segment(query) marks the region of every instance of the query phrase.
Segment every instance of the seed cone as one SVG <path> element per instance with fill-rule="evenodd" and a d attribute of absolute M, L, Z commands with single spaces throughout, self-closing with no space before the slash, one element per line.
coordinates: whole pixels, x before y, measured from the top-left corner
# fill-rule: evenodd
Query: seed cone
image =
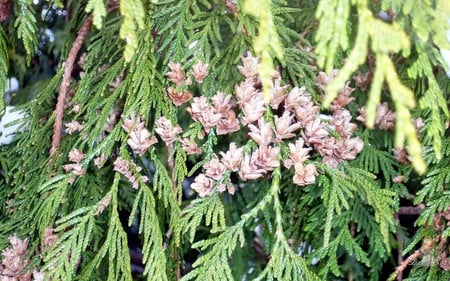
<path fill-rule="evenodd" d="M 0 22 L 2 22 L 6 21 L 9 16 L 11 9 L 10 0 L 0 0 Z"/>

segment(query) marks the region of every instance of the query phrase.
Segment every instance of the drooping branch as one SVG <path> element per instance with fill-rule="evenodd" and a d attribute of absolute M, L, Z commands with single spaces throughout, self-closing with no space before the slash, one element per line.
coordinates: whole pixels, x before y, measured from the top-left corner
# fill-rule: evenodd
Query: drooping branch
<path fill-rule="evenodd" d="M 65 60 L 63 76 L 59 91 L 58 96 L 57 104 L 55 110 L 55 121 L 53 129 L 52 143 L 50 151 L 50 156 L 54 155 L 59 147 L 61 140 L 61 134 L 64 111 L 65 102 L 67 94 L 70 84 L 73 67 L 79 51 L 92 25 L 93 20 L 93 16 L 91 14 L 83 24 L 79 31 L 77 36 L 70 50 L 66 62 Z"/>

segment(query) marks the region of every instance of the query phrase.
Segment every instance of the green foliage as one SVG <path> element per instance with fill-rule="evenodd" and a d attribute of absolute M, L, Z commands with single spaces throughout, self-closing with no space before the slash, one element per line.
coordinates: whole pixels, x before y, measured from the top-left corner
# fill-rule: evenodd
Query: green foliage
<path fill-rule="evenodd" d="M 32 0 L 21 0 L 17 1 L 14 7 L 17 15 L 14 25 L 17 29 L 16 33 L 18 38 L 22 40 L 24 47 L 26 51 L 27 63 L 29 63 L 34 54 L 36 48 L 38 44 L 38 40 L 36 36 L 38 32 L 38 27 L 37 27 L 33 9 L 31 5 Z"/>
<path fill-rule="evenodd" d="M 436 157 L 441 158 L 441 139 L 445 130 L 445 120 L 450 117 L 446 103 L 446 97 L 433 74 L 432 66 L 437 61 L 442 60 L 438 53 L 439 49 L 449 49 L 449 44 L 447 38 L 448 22 L 442 21 L 446 13 L 450 10 L 450 5 L 444 1 L 437 1 L 434 5 L 419 3 L 408 2 L 401 10 L 397 3 L 391 4 L 405 15 L 412 13 L 417 15 L 408 19 L 415 28 L 414 35 L 417 36 L 416 41 L 416 48 L 419 55 L 408 71 L 408 75 L 412 78 L 423 78 L 427 80 L 428 87 L 423 90 L 424 94 L 419 100 L 419 104 L 420 108 L 426 110 L 430 119 L 432 120 L 427 128 L 427 135 L 433 140 L 433 147 L 436 152 Z M 425 29 L 421 26 L 425 21 L 430 28 Z M 440 116 L 446 116 L 442 119 Z"/>
<path fill-rule="evenodd" d="M 361 153 L 358 157 L 353 164 L 356 167 L 361 167 L 366 171 L 370 172 L 374 174 L 382 174 L 384 178 L 385 182 L 385 187 L 388 188 L 391 186 L 393 178 L 398 175 L 397 168 L 398 164 L 390 153 L 376 148 L 372 146 L 367 146 Z"/>
<path fill-rule="evenodd" d="M 157 227 L 159 223 L 158 218 L 158 214 L 155 209 L 155 199 L 151 191 L 147 186 L 143 185 L 136 197 L 134 206 L 138 206 L 140 201 L 140 206 L 139 210 L 140 214 L 140 225 L 139 232 L 143 234 L 143 238 L 144 242 L 143 247 L 143 263 L 146 265 L 143 274 L 149 278 L 153 277 L 159 280 L 167 280 L 166 269 L 166 258 L 164 254 L 161 229 Z M 129 225 L 133 216 L 134 212 L 131 212 Z"/>
<path fill-rule="evenodd" d="M 349 47 L 348 30 L 347 32 L 348 24 L 348 19 L 351 6 L 349 0 L 343 0 L 341 1 L 320 1 L 317 7 L 316 13 L 316 17 L 322 20 L 316 34 L 317 48 L 316 52 L 319 56 L 318 61 L 319 65 L 325 68 L 326 72 L 330 73 L 334 66 L 336 54 L 340 48 L 346 51 Z M 358 46 L 366 42 L 359 43 L 359 44 L 355 44 L 354 50 L 359 50 L 355 47 L 362 48 Z M 365 53 L 360 54 L 356 57 L 361 57 L 365 56 Z M 364 20 L 360 22 L 364 25 Z M 360 35 L 360 40 L 362 40 Z"/>
<path fill-rule="evenodd" d="M 259 203 L 247 212 L 243 214 L 238 222 L 222 231 L 218 236 L 197 242 L 192 246 L 203 251 L 209 249 L 207 253 L 199 258 L 193 265 L 195 268 L 188 274 L 184 276 L 182 280 L 233 280 L 232 272 L 229 266 L 228 259 L 238 245 L 244 246 L 245 240 L 243 228 L 250 222 L 257 217 L 258 213 L 266 209 L 268 205 L 273 205 L 273 210 L 275 214 L 276 233 L 274 246 L 271 256 L 272 258 L 265 269 L 256 280 L 297 280 L 319 280 L 313 273 L 309 271 L 303 258 L 295 254 L 289 246 L 283 232 L 282 225 L 282 213 L 281 206 L 278 195 L 280 187 L 279 182 L 281 176 L 279 170 L 274 170 L 273 177 L 270 187 L 266 194 Z M 281 264 L 285 265 L 282 267 L 278 266 Z"/>
<path fill-rule="evenodd" d="M 377 65 L 375 71 L 367 105 L 367 126 L 372 128 L 375 122 L 376 108 L 380 101 L 381 90 L 384 82 L 388 84 L 397 113 L 396 147 L 403 148 L 406 139 L 407 148 L 412 158 L 412 162 L 416 171 L 422 174 L 426 171 L 426 167 L 421 155 L 421 146 L 411 122 L 411 115 L 410 111 L 415 105 L 415 100 L 413 92 L 402 84 L 398 76 L 389 54 L 402 51 L 403 55 L 410 54 L 410 42 L 403 29 L 396 23 L 388 24 L 374 17 L 368 7 L 367 1 L 361 0 L 354 3 L 357 7 L 359 19 L 355 43 L 346 62 L 335 79 L 327 87 L 327 94 L 324 101 L 324 106 L 329 106 L 352 73 L 356 71 L 366 60 L 369 49 L 369 39 L 371 51 L 375 54 Z M 340 47 L 345 51 L 348 47 L 348 37 L 342 24 L 348 16 L 348 12 L 343 12 L 342 17 L 321 17 L 321 27 L 325 30 L 334 24 L 339 28 L 338 32 L 339 36 L 345 36 L 345 40 L 332 36 L 333 41 L 327 44 L 329 40 L 320 41 L 323 47 L 318 49 L 319 62 L 322 66 L 327 59 L 326 69 L 330 73 L 334 60 L 334 53 L 337 48 L 337 42 L 341 43 Z M 340 11 L 350 9 L 347 1 L 347 5 L 335 10 Z M 325 32 L 319 30 L 318 34 L 325 34 Z M 320 1 L 325 6 L 326 1 Z M 331 20 L 338 20 L 337 24 Z M 319 36 L 317 40 L 323 40 Z"/>
<path fill-rule="evenodd" d="M 19 76 L 21 90 L 38 89 L 27 102 L 17 108 L 25 112 L 22 130 L 10 144 L 0 146 L 0 249 L 7 249 L 11 235 L 29 239 L 26 272 L 39 271 L 49 280 L 383 280 L 398 267 L 398 254 L 404 258 L 420 252 L 419 262 L 439 258 L 439 263 L 411 267 L 403 272 L 405 280 L 448 280 L 447 262 L 450 212 L 450 156 L 448 95 L 450 87 L 440 50 L 450 49 L 448 38 L 450 6 L 449 1 L 352 0 L 290 1 L 172 0 L 156 1 L 124 0 L 40 1 L 12 0 L 12 13 L 0 26 L 0 91 L 5 91 L 8 76 Z M 64 86 L 68 91 L 63 112 L 63 130 L 54 132 L 56 99 Z M 80 53 L 70 53 L 79 29 L 92 15 L 93 26 L 81 43 Z M 238 168 L 224 167 L 227 149 L 235 143 Z M 67 13 L 63 29 L 46 21 L 57 11 Z M 34 75 L 41 62 L 51 62 L 49 79 Z M 68 83 L 63 78 L 68 56 L 77 57 Z M 46 48 L 40 38 L 50 30 L 59 41 Z M 51 138 L 60 133 L 62 138 L 54 156 L 50 156 Z M 238 128 L 225 135 L 218 125 L 231 126 L 234 119 Z M 330 79 L 322 83 L 318 77 L 322 67 Z M 261 110 L 261 117 L 248 122 L 243 119 Z M 385 101 L 394 112 L 382 112 L 381 103 Z M 420 210 L 420 214 L 403 216 L 405 210 Z M 194 97 L 178 106 L 177 98 Z M 280 105 L 269 104 L 280 98 Z M 205 73 L 197 67 L 207 65 Z M 5 266 L 0 264 L 0 278 Z"/>
<path fill-rule="evenodd" d="M 101 28 L 103 23 L 103 19 L 106 15 L 107 13 L 104 1 L 102 0 L 90 0 L 86 7 L 86 12 L 88 13 L 92 11 L 93 17 L 94 17 L 93 22 L 94 26 L 99 29 Z"/>
<path fill-rule="evenodd" d="M 266 267 L 256 280 L 320 280 L 317 276 L 308 270 L 305 260 L 294 252 L 289 245 L 283 230 L 283 225 L 282 208 L 279 197 L 280 179 L 281 175 L 277 169 L 273 175 L 271 190 L 273 190 L 273 210 L 275 213 L 275 242 L 271 254 L 271 258 Z M 285 266 L 280 266 L 282 264 Z"/>
<path fill-rule="evenodd" d="M 140 0 L 128 0 L 126 1 L 120 1 L 120 11 L 123 18 L 123 22 L 120 29 L 120 37 L 126 41 L 126 46 L 124 52 L 124 57 L 127 62 L 130 61 L 136 50 L 138 45 L 137 42 L 137 35 L 136 33 L 137 29 L 144 29 L 144 23 L 145 13 L 144 8 Z"/>
<path fill-rule="evenodd" d="M 194 241 L 196 230 L 202 223 L 203 216 L 205 218 L 204 226 L 211 226 L 211 232 L 214 233 L 221 231 L 225 228 L 225 221 L 224 208 L 222 203 L 218 195 L 214 195 L 209 198 L 200 198 L 193 201 L 190 206 L 185 209 L 182 214 L 182 224 L 183 226 L 182 233 L 188 233 L 190 242 Z"/>
<path fill-rule="evenodd" d="M 97 268 L 102 259 L 108 254 L 108 271 L 107 280 L 132 280 L 130 264 L 130 259 L 129 252 L 127 248 L 128 243 L 127 236 L 119 219 L 117 196 L 117 188 L 119 180 L 119 175 L 115 174 L 115 182 L 111 190 L 111 194 L 106 196 L 112 196 L 111 203 L 111 210 L 110 219 L 108 223 L 108 229 L 104 244 L 101 246 L 93 260 L 91 261 L 91 265 L 87 266 L 86 274 L 91 274 L 91 269 Z M 99 212 L 97 207 L 96 212 L 94 215 Z"/>
<path fill-rule="evenodd" d="M 165 34 L 167 36 L 161 36 L 161 41 L 158 49 L 163 59 L 162 60 L 163 65 L 165 65 L 170 61 L 168 59 L 179 62 L 184 56 L 185 49 L 189 47 L 188 40 L 193 35 L 189 28 L 193 23 L 193 18 L 191 13 L 193 8 L 198 7 L 197 1 L 188 0 L 174 1 L 176 0 L 159 2 L 153 15 L 156 30 L 160 35 Z"/>
<path fill-rule="evenodd" d="M 49 252 L 45 261 L 49 268 L 49 276 L 59 279 L 69 279 L 73 276 L 76 266 L 82 254 L 90 244 L 92 238 L 95 222 L 94 215 L 97 208 L 93 206 L 90 209 L 89 207 L 81 208 L 66 216 L 57 221 L 55 231 L 64 233 L 55 244 Z M 70 231 L 66 231 L 69 227 Z"/>
<path fill-rule="evenodd" d="M 338 263 L 338 257 L 341 255 L 339 250 L 341 246 L 348 255 L 352 256 L 367 266 L 371 266 L 368 253 L 363 251 L 361 247 L 362 241 L 358 239 L 353 240 L 347 225 L 356 224 L 359 232 L 362 228 L 367 230 L 362 233 L 369 236 L 378 236 L 377 240 L 372 238 L 373 245 L 368 249 L 379 258 L 384 258 L 390 250 L 389 234 L 395 224 L 393 220 L 393 214 L 396 203 L 393 199 L 395 193 L 387 189 L 382 189 L 375 183 L 373 175 L 361 169 L 349 167 L 347 167 L 344 175 L 342 172 L 330 170 L 325 166 L 321 167 L 325 170 L 325 175 L 321 177 L 319 183 L 323 188 L 323 192 L 320 198 L 324 201 L 325 215 L 325 225 L 319 227 L 324 229 L 323 246 L 318 252 L 318 256 L 321 260 L 326 258 L 328 266 L 322 270 L 321 274 L 326 277 L 330 271 L 336 276 L 343 276 Z M 369 205 L 372 211 L 366 212 Z M 347 227 L 342 227 L 343 223 Z"/>
<path fill-rule="evenodd" d="M 260 57 L 261 59 L 258 70 L 261 79 L 264 92 L 264 99 L 267 104 L 270 100 L 270 96 L 271 76 L 273 76 L 274 70 L 272 59 L 272 57 L 276 57 L 283 62 L 283 52 L 275 26 L 271 9 L 271 0 L 264 0 L 260 1 L 250 0 L 246 0 L 244 7 L 244 11 L 255 16 L 259 21 L 258 35 L 255 39 L 253 45 L 256 55 Z"/>

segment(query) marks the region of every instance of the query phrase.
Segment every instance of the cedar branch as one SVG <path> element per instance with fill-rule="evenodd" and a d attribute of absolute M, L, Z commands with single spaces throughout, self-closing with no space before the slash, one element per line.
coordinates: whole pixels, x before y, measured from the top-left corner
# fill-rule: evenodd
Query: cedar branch
<path fill-rule="evenodd" d="M 65 60 L 63 76 L 59 91 L 55 113 L 55 121 L 53 129 L 52 143 L 50 151 L 50 156 L 54 156 L 54 155 L 59 147 L 61 140 L 61 134 L 64 111 L 65 102 L 67 94 L 70 84 L 73 67 L 78 53 L 82 46 L 85 38 L 89 31 L 93 21 L 92 13 L 86 20 L 83 24 L 79 31 L 77 36 L 70 50 L 66 62 Z"/>

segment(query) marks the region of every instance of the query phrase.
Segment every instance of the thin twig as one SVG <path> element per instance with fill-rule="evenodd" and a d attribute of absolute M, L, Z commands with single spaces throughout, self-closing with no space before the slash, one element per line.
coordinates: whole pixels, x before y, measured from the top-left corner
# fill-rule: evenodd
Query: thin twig
<path fill-rule="evenodd" d="M 433 242 L 432 240 L 428 240 L 423 243 L 420 249 L 417 250 L 400 263 L 397 267 L 394 273 L 392 273 L 388 280 L 391 281 L 395 279 L 398 276 L 403 273 L 403 272 L 408 266 L 409 265 L 414 263 L 422 254 L 426 254 L 432 247 L 433 246 Z"/>
<path fill-rule="evenodd" d="M 425 207 L 423 204 L 420 204 L 420 205 L 413 207 L 415 206 L 404 207 L 400 207 L 398 213 L 400 215 L 418 215 L 422 212 Z"/>
<path fill-rule="evenodd" d="M 64 71 L 62 80 L 59 91 L 57 103 L 55 111 L 55 121 L 53 129 L 52 143 L 50 151 L 50 156 L 54 155 L 59 147 L 61 140 L 61 134 L 64 111 L 65 102 L 68 90 L 70 85 L 72 72 L 73 68 L 77 55 L 83 44 L 84 40 L 88 33 L 92 24 L 93 18 L 92 13 L 86 20 L 80 29 L 76 38 L 71 48 L 68 56 L 65 62 L 64 67 Z"/>
<path fill-rule="evenodd" d="M 419 258 L 422 253 L 421 249 L 420 249 L 418 250 L 417 250 L 400 264 L 396 269 L 393 276 L 388 280 L 393 280 L 395 277 L 400 275 L 405 270 L 407 266 L 415 261 Z"/>
<path fill-rule="evenodd" d="M 403 271 L 410 263 L 418 258 L 422 251 L 420 250 L 415 252 L 404 261 L 402 254 L 403 250 L 403 240 L 401 236 L 400 229 L 400 222 L 399 215 L 418 215 L 422 212 L 425 207 L 423 204 L 416 206 L 400 207 L 398 213 L 394 213 L 394 217 L 398 226 L 396 234 L 396 238 L 398 246 L 397 253 L 397 262 L 398 266 L 395 273 L 397 281 L 403 281 Z"/>
<path fill-rule="evenodd" d="M 396 238 L 398 246 L 397 253 L 397 264 L 401 265 L 402 263 L 403 265 L 403 258 L 402 254 L 403 248 L 403 240 L 401 236 L 400 229 L 400 223 L 399 214 L 395 212 L 394 217 L 395 218 L 398 228 L 397 226 Z M 403 273 L 404 272 L 400 271 L 397 276 L 397 281 L 402 281 L 403 279 Z"/>
<path fill-rule="evenodd" d="M 179 200 L 178 196 L 177 187 L 177 183 L 175 171 L 175 161 L 174 148 L 173 143 L 167 145 L 167 154 L 169 158 L 167 163 L 168 169 L 168 173 L 169 173 L 171 177 L 172 187 L 174 194 L 174 199 L 177 204 Z M 181 270 L 181 264 L 178 249 L 174 243 L 173 255 L 174 261 L 177 265 L 177 280 L 180 280 L 182 275 Z M 172 232 L 172 229 L 169 231 Z"/>

